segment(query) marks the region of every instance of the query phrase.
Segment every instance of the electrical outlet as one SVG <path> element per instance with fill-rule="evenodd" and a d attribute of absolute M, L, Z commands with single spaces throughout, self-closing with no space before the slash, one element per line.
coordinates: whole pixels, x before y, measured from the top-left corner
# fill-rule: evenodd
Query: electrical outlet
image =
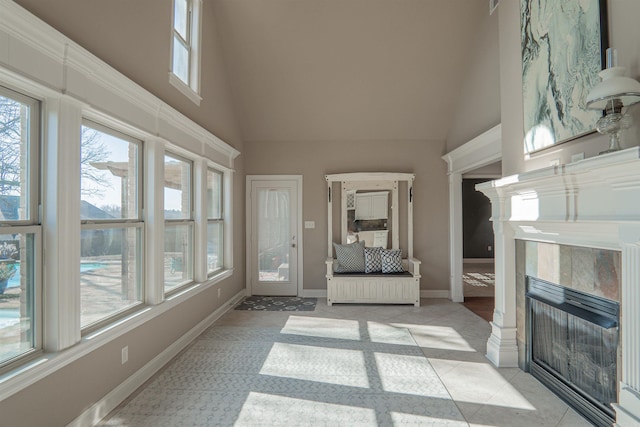
<path fill-rule="evenodd" d="M 559 166 L 560 164 L 560 159 L 554 159 L 550 161 L 550 166 Z"/>
<path fill-rule="evenodd" d="M 314 229 L 315 227 L 315 221 L 305 221 L 304 224 L 304 228 L 307 229 Z"/>
<path fill-rule="evenodd" d="M 126 346 L 122 348 L 121 353 L 121 358 L 122 362 L 120 362 L 124 365 L 128 360 L 128 346 Z"/>

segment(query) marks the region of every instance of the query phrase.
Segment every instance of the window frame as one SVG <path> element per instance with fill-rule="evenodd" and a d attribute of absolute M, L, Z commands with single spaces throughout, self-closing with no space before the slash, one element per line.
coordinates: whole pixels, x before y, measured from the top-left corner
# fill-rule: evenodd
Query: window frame
<path fill-rule="evenodd" d="M 101 319 L 83 326 L 80 322 L 80 329 L 83 336 L 109 325 L 138 310 L 145 305 L 146 284 L 145 279 L 145 267 L 146 261 L 144 244 L 145 240 L 144 199 L 145 184 L 144 177 L 144 141 L 129 135 L 119 130 L 86 117 L 83 117 L 81 123 L 82 127 L 88 127 L 94 130 L 128 142 L 137 146 L 137 153 L 136 176 L 137 181 L 136 196 L 136 218 L 123 218 L 105 219 L 93 218 L 80 220 L 80 235 L 86 230 L 122 229 L 135 228 L 139 231 L 137 237 L 138 245 L 136 252 L 136 267 L 139 272 L 136 285 L 139 293 L 139 298 L 137 302 L 114 312 Z M 82 298 L 80 294 L 80 303 L 82 306 Z M 79 197 L 82 201 L 82 193 Z"/>
<path fill-rule="evenodd" d="M 190 248 L 190 264 L 191 278 L 171 287 L 167 289 L 166 276 L 163 281 L 163 292 L 165 296 L 170 296 L 190 286 L 196 282 L 195 245 L 196 224 L 195 215 L 195 199 L 196 195 L 195 188 L 195 161 L 188 157 L 178 154 L 170 149 L 164 151 L 163 160 L 163 165 L 166 166 L 166 158 L 169 157 L 175 160 L 190 164 L 189 183 L 189 218 L 166 218 L 165 213 L 164 196 L 163 199 L 163 217 L 165 228 L 165 234 L 164 238 L 166 238 L 166 230 L 167 226 L 176 226 L 185 225 L 189 227 L 190 233 L 189 237 L 191 242 Z M 163 249 L 163 257 L 166 253 L 166 248 Z M 166 187 L 163 184 L 163 194 Z M 166 173 L 166 169 L 163 175 L 163 180 Z"/>
<path fill-rule="evenodd" d="M 187 36 L 188 40 L 185 40 L 175 26 L 175 20 L 176 0 L 172 0 L 171 29 L 171 50 L 169 72 L 169 82 L 184 95 L 197 105 L 199 106 L 202 99 L 200 94 L 201 34 L 202 25 L 201 16 L 202 0 L 185 0 L 187 3 Z M 182 46 L 187 48 L 187 68 L 188 82 L 181 79 L 174 71 L 174 62 L 177 52 L 175 44 L 176 37 L 179 39 Z"/>
<path fill-rule="evenodd" d="M 207 278 L 211 278 L 226 268 L 226 257 L 225 250 L 227 237 L 225 215 L 226 217 L 225 194 L 225 185 L 226 173 L 210 164 L 206 167 L 206 173 L 212 172 L 220 176 L 220 190 L 218 195 L 219 209 L 219 217 L 209 217 L 208 210 L 207 208 L 206 223 L 206 233 L 208 237 L 208 228 L 210 224 L 221 224 L 221 234 L 222 242 L 219 246 L 220 250 L 219 256 L 222 258 L 219 264 L 220 266 L 212 270 L 210 270 L 207 262 Z M 208 208 L 210 200 L 205 186 L 205 197 Z"/>
<path fill-rule="evenodd" d="M 30 325 L 33 330 L 31 338 L 31 345 L 29 349 L 11 358 L 4 360 L 0 360 L 0 375 L 40 356 L 43 352 L 44 334 L 43 288 L 42 284 L 43 270 L 43 249 L 41 207 L 41 198 L 42 178 L 41 174 L 42 132 L 43 122 L 41 101 L 20 91 L 12 89 L 3 82 L 0 86 L 0 96 L 14 100 L 29 107 L 29 122 L 27 156 L 27 187 L 28 195 L 26 199 L 28 213 L 24 219 L 8 220 L 0 221 L 0 234 L 10 234 L 33 235 L 32 271 L 33 275 L 32 320 Z"/>

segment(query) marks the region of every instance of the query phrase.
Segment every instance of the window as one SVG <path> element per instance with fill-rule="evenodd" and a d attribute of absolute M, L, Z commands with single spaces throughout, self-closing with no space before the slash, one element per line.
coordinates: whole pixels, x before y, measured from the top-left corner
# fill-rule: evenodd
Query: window
<path fill-rule="evenodd" d="M 207 192 L 206 196 L 207 210 L 207 273 L 209 276 L 224 266 L 224 261 L 223 257 L 224 249 L 223 245 L 224 241 L 223 202 L 223 193 L 222 189 L 223 181 L 223 173 L 210 168 L 207 171 Z"/>
<path fill-rule="evenodd" d="M 106 320 L 124 313 L 142 302 L 142 239 L 143 225 L 141 211 L 141 169 L 140 164 L 141 142 L 108 128 L 85 120 L 81 130 L 81 257 L 80 272 L 81 328 L 101 324 Z"/>
<path fill-rule="evenodd" d="M 193 238 L 194 228 L 192 190 L 193 186 L 193 162 L 172 154 L 166 154 L 164 159 L 164 210 L 165 220 L 164 263 L 165 292 L 189 283 L 193 281 L 193 255 L 194 247 Z"/>
<path fill-rule="evenodd" d="M 199 95 L 199 83 L 200 31 L 201 21 L 200 16 L 201 0 L 174 0 L 172 40 L 172 50 L 170 82 L 193 101 L 199 105 L 201 99 Z"/>
<path fill-rule="evenodd" d="M 37 101 L 7 89 L 0 87 L 0 367 L 6 367 L 41 348 L 41 291 L 39 276 L 41 236 L 38 213 L 39 193 L 37 172 L 39 161 L 39 105 Z"/>

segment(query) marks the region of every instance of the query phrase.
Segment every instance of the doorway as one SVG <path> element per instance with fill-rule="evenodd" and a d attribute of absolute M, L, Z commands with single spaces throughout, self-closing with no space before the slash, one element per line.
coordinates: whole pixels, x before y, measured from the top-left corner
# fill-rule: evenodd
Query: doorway
<path fill-rule="evenodd" d="M 302 257 L 301 206 L 302 176 L 247 176 L 247 230 L 246 234 L 247 244 L 247 294 L 252 295 L 285 296 L 301 296 L 302 275 L 301 264 Z"/>

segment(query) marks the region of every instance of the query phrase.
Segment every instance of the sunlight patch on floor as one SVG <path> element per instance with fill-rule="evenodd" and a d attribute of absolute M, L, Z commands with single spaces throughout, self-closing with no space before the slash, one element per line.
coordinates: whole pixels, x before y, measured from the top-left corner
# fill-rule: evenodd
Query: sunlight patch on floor
<path fill-rule="evenodd" d="M 359 322 L 355 320 L 335 319 L 329 318 L 290 316 L 281 332 L 284 334 L 288 334 L 317 337 L 353 340 L 360 341 L 361 337 L 359 327 Z"/>
<path fill-rule="evenodd" d="M 421 347 L 427 348 L 447 350 L 467 352 L 473 352 L 477 351 L 452 327 L 405 324 L 392 324 L 395 326 L 409 329 L 416 343 Z"/>
<path fill-rule="evenodd" d="M 379 377 L 384 391 L 389 392 L 414 395 L 449 400 L 450 396 L 442 384 L 426 358 L 419 356 L 402 355 L 376 352 L 374 356 Z"/>
<path fill-rule="evenodd" d="M 486 405 L 488 403 L 493 406 L 504 408 L 511 408 L 534 411 L 537 409 L 506 379 L 501 375 L 500 371 L 488 363 L 469 362 L 430 358 L 431 363 L 448 390 L 454 400 L 458 402 L 474 403 Z"/>
<path fill-rule="evenodd" d="M 371 342 L 386 344 L 400 345 L 417 346 L 409 331 L 405 328 L 383 323 L 369 321 L 367 324 L 367 332 Z"/>
<path fill-rule="evenodd" d="M 261 425 L 265 424 L 274 425 L 294 425 L 298 423 L 304 425 L 313 425 L 314 421 L 321 422 L 321 425 L 377 425 L 376 415 L 373 409 L 359 407 L 348 405 L 341 405 L 290 397 L 251 392 L 247 398 L 239 414 L 236 424 L 241 425 Z M 287 418 L 282 418 L 285 413 Z"/>
<path fill-rule="evenodd" d="M 260 374 L 294 379 L 327 383 L 354 387 L 369 388 L 369 384 L 363 352 L 358 350 L 349 350 L 328 348 L 316 346 L 289 344 L 283 343 L 274 343 L 261 369 Z"/>

